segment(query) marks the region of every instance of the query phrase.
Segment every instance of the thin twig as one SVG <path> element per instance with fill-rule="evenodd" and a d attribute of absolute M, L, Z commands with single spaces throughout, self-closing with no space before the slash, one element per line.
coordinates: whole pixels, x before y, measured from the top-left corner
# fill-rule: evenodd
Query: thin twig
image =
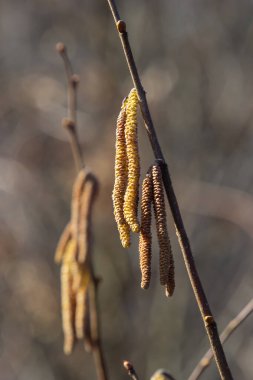
<path fill-rule="evenodd" d="M 174 220 L 177 235 L 188 274 L 194 293 L 213 352 L 220 375 L 221 379 L 228 380 L 232 380 L 232 377 L 219 336 L 216 323 L 212 314 L 201 282 L 195 265 L 188 237 L 186 232 L 172 184 L 168 168 L 161 149 L 152 120 L 147 101 L 145 92 L 142 86 L 129 42 L 125 22 L 121 20 L 114 0 L 107 0 L 111 10 L 118 31 L 133 82 L 138 94 L 141 109 L 146 128 L 155 157 L 160 163 L 162 171 L 164 185 Z"/>
<path fill-rule="evenodd" d="M 253 297 L 249 302 L 240 312 L 235 318 L 230 321 L 221 334 L 220 337 L 221 342 L 224 343 L 246 319 L 253 311 Z M 197 380 L 210 364 L 213 358 L 213 354 L 211 350 L 209 349 L 206 353 L 201 359 L 189 377 L 188 380 Z"/>
<path fill-rule="evenodd" d="M 124 361 L 123 364 L 124 368 L 127 370 L 129 377 L 133 380 L 139 380 L 139 378 L 137 374 L 133 365 L 128 361 Z"/>
<path fill-rule="evenodd" d="M 75 74 L 74 74 L 70 60 L 68 56 L 66 47 L 62 42 L 56 43 L 56 49 L 62 58 L 64 64 L 67 81 L 68 106 L 67 107 L 68 113 L 68 117 L 62 120 L 62 126 L 66 128 L 69 133 L 70 143 L 75 164 L 78 173 L 79 169 L 84 167 L 84 162 L 83 160 L 81 147 L 79 141 L 77 130 L 77 118 L 76 114 L 77 104 L 77 88 L 79 81 L 79 77 Z"/>
<path fill-rule="evenodd" d="M 63 59 L 68 83 L 68 114 L 69 118 L 63 119 L 63 123 L 70 135 L 70 142 L 77 172 L 84 168 L 84 164 L 81 147 L 79 141 L 76 129 L 76 86 L 78 82 L 72 79 L 77 76 L 73 74 L 71 63 L 69 59 L 65 45 L 59 42 L 56 46 L 57 51 L 59 52 Z M 105 362 L 100 335 L 101 337 L 97 298 L 97 291 L 98 279 L 94 276 L 93 261 L 90 259 L 88 264 L 91 275 L 91 281 L 89 285 L 89 293 L 90 319 L 92 344 L 91 349 L 96 370 L 98 380 L 108 380 L 107 372 Z"/>
<path fill-rule="evenodd" d="M 97 378 L 100 380 L 107 380 L 107 372 L 105 362 L 101 341 L 101 337 L 98 308 L 98 294 L 97 290 L 99 281 L 92 273 L 92 280 L 89 289 L 90 314 L 90 325 L 91 329 L 92 347 L 91 346 L 92 352 L 97 374 Z"/>

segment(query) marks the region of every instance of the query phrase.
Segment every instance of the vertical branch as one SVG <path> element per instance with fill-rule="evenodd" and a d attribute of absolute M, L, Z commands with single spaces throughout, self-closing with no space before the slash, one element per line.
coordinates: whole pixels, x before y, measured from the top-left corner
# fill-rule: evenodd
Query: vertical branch
<path fill-rule="evenodd" d="M 103 351 L 101 347 L 101 342 L 100 338 L 101 334 L 100 330 L 100 326 L 98 318 L 98 294 L 97 289 L 99 284 L 99 280 L 93 274 L 91 283 L 89 287 L 90 314 L 90 325 L 91 329 L 92 347 L 93 356 L 98 380 L 107 380 L 107 376 L 104 357 Z"/>
<path fill-rule="evenodd" d="M 68 118 L 63 119 L 63 125 L 69 133 L 72 152 L 76 167 L 77 172 L 84 168 L 84 164 L 81 147 L 80 145 L 76 128 L 76 113 L 77 95 L 76 91 L 79 80 L 77 75 L 73 74 L 71 63 L 67 54 L 67 49 L 63 43 L 57 43 L 56 48 L 62 58 L 64 63 L 66 75 L 68 83 Z M 97 376 L 97 380 L 108 380 L 107 372 L 104 357 L 100 336 L 101 336 L 99 315 L 98 310 L 98 296 L 97 292 L 98 280 L 94 274 L 93 262 L 90 258 L 88 261 L 89 268 L 91 275 L 91 281 L 89 287 L 90 322 L 92 343 L 91 348 Z"/>
<path fill-rule="evenodd" d="M 183 222 L 175 193 L 172 184 L 167 164 L 166 163 L 158 140 L 149 109 L 145 92 L 142 85 L 134 59 L 126 30 L 126 26 L 125 22 L 121 20 L 114 0 L 107 0 L 113 16 L 119 35 L 132 79 L 138 95 L 143 118 L 150 142 L 156 159 L 160 161 L 162 172 L 164 185 L 168 200 L 174 220 L 176 231 L 187 271 L 193 290 L 203 321 L 214 355 L 221 379 L 228 380 L 232 380 L 232 377 L 219 336 L 217 326 L 208 303 L 203 287 L 196 268 L 187 234 Z"/>
<path fill-rule="evenodd" d="M 70 60 L 68 56 L 66 46 L 60 42 L 56 44 L 56 49 L 62 58 L 64 64 L 67 81 L 67 96 L 68 100 L 67 103 L 68 117 L 63 119 L 62 126 L 68 130 L 72 152 L 74 159 L 77 172 L 84 166 L 81 147 L 79 141 L 77 130 L 77 118 L 76 114 L 77 104 L 77 88 L 79 81 L 79 77 L 73 73 L 72 66 Z"/>
<path fill-rule="evenodd" d="M 221 342 L 224 343 L 247 318 L 253 311 L 253 297 L 248 303 L 240 312 L 235 318 L 230 321 L 221 334 L 220 337 Z M 206 353 L 201 359 L 189 377 L 188 380 L 197 380 L 207 368 L 210 364 L 213 358 L 213 354 L 211 350 L 209 349 Z"/>

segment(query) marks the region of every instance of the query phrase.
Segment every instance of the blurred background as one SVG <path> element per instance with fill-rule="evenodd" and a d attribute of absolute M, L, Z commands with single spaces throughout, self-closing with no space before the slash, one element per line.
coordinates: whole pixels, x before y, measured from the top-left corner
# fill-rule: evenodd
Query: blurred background
<path fill-rule="evenodd" d="M 125 358 L 133 362 L 141 379 L 148 379 L 157 368 L 166 368 L 178 379 L 185 379 L 209 346 L 179 249 L 169 208 L 168 222 L 176 264 L 176 290 L 173 299 L 166 299 L 159 283 L 157 240 L 153 240 L 153 275 L 150 291 L 141 291 L 138 257 L 138 241 L 135 236 L 128 252 L 121 247 L 113 215 L 111 196 L 114 178 L 115 122 L 123 99 L 128 93 L 132 85 L 120 44 L 106 1 L 68 0 L 28 0 L 18 1 L 0 0 L 0 304 L 0 372 L 2 380 L 41 380 L 96 379 L 92 359 L 80 343 L 70 357 L 64 357 L 60 310 L 59 267 L 54 264 L 54 251 L 59 237 L 70 215 L 70 199 L 75 170 L 66 133 L 59 124 L 66 113 L 66 83 L 62 61 L 54 49 L 58 40 L 66 43 L 74 69 L 80 76 L 78 108 L 78 127 L 86 163 L 97 175 L 101 184 L 100 195 L 95 208 L 94 220 L 96 273 L 103 277 L 99 295 L 103 333 L 103 342 L 110 379 L 128 378 L 121 363 Z M 212 309 L 221 330 L 252 297 L 253 281 L 253 195 L 253 0 L 215 0 L 156 0 L 118 0 L 121 17 L 126 20 L 130 39 L 149 102 L 157 132 L 169 166 L 198 269 Z M 252 379 L 253 323 L 250 317 L 227 342 L 225 349 L 235 379 Z M 154 159 L 140 118 L 139 131 L 142 177 Z M 201 379 L 219 379 L 213 364 Z"/>

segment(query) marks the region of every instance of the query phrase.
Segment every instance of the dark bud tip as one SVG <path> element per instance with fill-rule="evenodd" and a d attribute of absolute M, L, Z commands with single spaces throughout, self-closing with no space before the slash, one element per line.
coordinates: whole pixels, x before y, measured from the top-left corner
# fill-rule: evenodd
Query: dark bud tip
<path fill-rule="evenodd" d="M 172 296 L 174 292 L 174 288 L 169 287 L 171 286 L 166 285 L 165 288 L 165 293 L 166 297 L 172 297 Z"/>
<path fill-rule="evenodd" d="M 62 127 L 71 131 L 74 131 L 75 127 L 75 125 L 73 121 L 67 118 L 63 118 L 62 123 Z"/>
<path fill-rule="evenodd" d="M 126 32 L 126 24 L 123 20 L 119 20 L 116 25 L 117 25 L 117 29 L 119 33 L 123 33 Z"/>
<path fill-rule="evenodd" d="M 133 367 L 131 363 L 128 361 L 124 361 L 123 364 L 124 368 L 129 371 L 132 372 L 133 371 Z"/>
<path fill-rule="evenodd" d="M 64 44 L 65 43 L 59 42 L 56 44 L 56 50 L 59 54 L 63 54 L 66 50 L 66 48 Z"/>
<path fill-rule="evenodd" d="M 71 77 L 71 82 L 73 86 L 77 86 L 79 84 L 80 80 L 79 76 L 77 74 L 73 74 Z"/>

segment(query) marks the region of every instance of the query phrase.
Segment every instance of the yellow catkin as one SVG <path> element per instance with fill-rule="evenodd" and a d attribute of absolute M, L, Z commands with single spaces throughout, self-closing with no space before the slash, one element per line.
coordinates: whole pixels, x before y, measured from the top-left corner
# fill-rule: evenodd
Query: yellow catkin
<path fill-rule="evenodd" d="M 69 242 L 71 238 L 71 226 L 69 222 L 64 229 L 61 235 L 56 248 L 55 257 L 55 261 L 56 263 L 60 263 L 62 260 L 66 247 Z"/>
<path fill-rule="evenodd" d="M 125 132 L 126 148 L 127 156 L 128 178 L 127 186 L 124 199 L 124 216 L 132 231 L 135 232 L 139 232 L 140 228 L 137 216 L 138 204 L 139 179 L 140 175 L 140 166 L 138 148 L 137 121 L 137 116 L 138 98 L 136 89 L 132 89 L 130 93 L 129 93 L 126 110 L 127 115 L 126 116 Z"/>
<path fill-rule="evenodd" d="M 71 210 L 71 221 L 73 238 L 77 240 L 78 236 L 78 232 L 80 219 L 80 200 L 85 184 L 87 175 L 87 171 L 85 169 L 81 169 L 83 170 L 80 170 L 75 180 L 72 191 Z"/>
<path fill-rule="evenodd" d="M 85 321 L 85 317 L 88 310 L 87 299 L 88 290 L 89 278 L 89 272 L 84 269 L 82 272 L 82 278 L 81 283 L 76 293 L 76 303 L 75 324 L 75 329 L 77 338 L 80 339 L 84 338 Z"/>
<path fill-rule="evenodd" d="M 73 349 L 74 341 L 75 337 L 74 330 L 74 315 L 75 311 L 74 296 L 72 289 L 71 265 L 74 259 L 75 251 L 75 242 L 71 239 L 66 248 L 63 258 L 61 270 L 61 292 L 62 314 L 62 322 L 64 337 L 64 351 L 67 355 L 71 353 Z"/>
<path fill-rule="evenodd" d="M 151 173 L 147 173 L 142 185 L 141 211 L 141 223 L 139 243 L 140 266 L 141 270 L 142 277 L 141 282 L 141 288 L 146 289 L 150 286 L 151 272 L 151 245 L 152 241 L 151 228 L 151 209 L 153 196 L 153 192 L 152 177 Z"/>
<path fill-rule="evenodd" d="M 86 177 L 86 181 L 80 201 L 80 219 L 78 231 L 78 263 L 84 263 L 88 256 L 91 247 L 92 239 L 91 234 L 92 230 L 91 225 L 92 207 L 97 194 L 98 188 L 98 183 L 95 177 L 90 172 Z"/>
<path fill-rule="evenodd" d="M 127 183 L 127 158 L 126 149 L 125 132 L 126 112 L 126 108 L 127 100 L 123 101 L 123 105 L 117 120 L 116 136 L 116 140 L 115 169 L 115 180 L 112 197 L 113 201 L 114 212 L 115 218 L 119 232 L 121 242 L 124 248 L 130 247 L 130 229 L 125 219 L 123 210 L 124 202 L 124 197 L 126 189 Z"/>
<path fill-rule="evenodd" d="M 159 165 L 154 165 L 152 168 L 152 173 L 154 201 L 154 207 L 158 240 L 160 249 L 160 256 L 159 260 L 160 272 L 160 283 L 165 286 L 166 291 L 166 295 L 172 296 L 175 287 L 174 274 L 174 263 L 171 248 L 170 242 L 167 230 L 167 226 L 165 205 L 163 187 L 162 174 Z"/>

